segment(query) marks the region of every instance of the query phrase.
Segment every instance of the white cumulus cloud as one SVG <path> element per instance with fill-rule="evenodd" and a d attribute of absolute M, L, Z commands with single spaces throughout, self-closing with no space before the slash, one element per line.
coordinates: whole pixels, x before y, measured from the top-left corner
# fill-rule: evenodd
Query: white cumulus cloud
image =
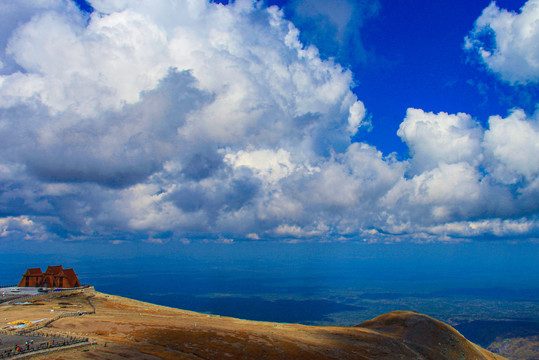
<path fill-rule="evenodd" d="M 516 110 L 505 119 L 500 116 L 492 116 L 489 120 L 489 129 L 485 134 L 484 146 L 489 160 L 488 166 L 493 177 L 502 182 L 510 184 L 525 180 L 530 181 L 537 179 L 539 172 L 539 121 L 527 119 L 526 114 L 521 110 Z"/>
<path fill-rule="evenodd" d="M 502 79 L 511 83 L 529 83 L 539 81 L 539 0 L 528 0 L 517 14 L 500 8 L 493 2 L 487 7 L 476 21 L 475 26 L 465 41 L 465 47 L 477 53 L 490 70 L 500 75 Z"/>
<path fill-rule="evenodd" d="M 444 113 L 437 114 L 424 112 L 423 110 L 410 108 L 407 112 L 406 117 L 401 124 L 397 133 L 406 143 L 410 149 L 413 163 L 418 171 L 423 171 L 432 169 L 443 163 L 455 163 L 463 161 L 477 165 L 481 161 L 480 152 L 480 147 L 482 132 L 478 124 L 468 114 L 460 113 L 455 115 Z"/>
<path fill-rule="evenodd" d="M 165 243 L 170 239 L 225 239 L 308 238 L 331 239 L 398 236 L 408 238 L 417 233 L 426 239 L 491 234 L 499 236 L 537 232 L 539 180 L 537 117 L 516 109 L 507 117 L 493 116 L 485 129 L 469 114 L 430 113 L 420 109 L 409 109 L 397 133 L 410 148 L 410 158 L 404 160 L 396 154 L 386 155 L 368 143 L 351 143 L 351 136 L 368 123 L 365 106 L 350 89 L 354 86 L 352 73 L 331 59 L 323 60 L 317 48 L 301 44 L 299 31 L 277 7 L 265 8 L 261 2 L 239 1 L 227 6 L 202 0 L 92 1 L 95 11 L 90 15 L 78 11 L 69 1 L 20 2 L 18 8 L 2 4 L 3 15 L 14 18 L 1 24 L 0 115 L 0 195 L 2 239 L 140 239 Z M 172 233 L 165 240 L 160 233 Z"/>

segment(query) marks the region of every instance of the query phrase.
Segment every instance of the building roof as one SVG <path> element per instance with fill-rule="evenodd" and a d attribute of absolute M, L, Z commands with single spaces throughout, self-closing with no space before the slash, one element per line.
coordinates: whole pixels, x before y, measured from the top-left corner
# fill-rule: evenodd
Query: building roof
<path fill-rule="evenodd" d="M 41 275 L 43 274 L 41 269 L 39 268 L 28 268 L 24 275 L 37 276 Z"/>
<path fill-rule="evenodd" d="M 54 266 L 48 266 L 46 272 L 44 273 L 51 274 L 55 274 L 55 275 L 59 273 L 63 270 L 62 265 L 58 265 Z"/>

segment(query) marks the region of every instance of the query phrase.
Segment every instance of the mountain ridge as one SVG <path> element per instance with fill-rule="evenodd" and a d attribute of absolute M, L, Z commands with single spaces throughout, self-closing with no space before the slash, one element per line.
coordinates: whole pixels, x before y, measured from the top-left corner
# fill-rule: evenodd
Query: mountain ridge
<path fill-rule="evenodd" d="M 30 301 L 24 305 L 0 306 L 0 317 L 3 321 L 28 320 L 50 317 L 50 310 L 91 312 L 95 307 L 95 314 L 61 318 L 50 324 L 45 330 L 58 334 L 87 337 L 95 344 L 84 349 L 79 348 L 32 357 L 38 359 L 66 360 L 73 359 L 217 359 L 339 359 L 377 360 L 381 359 L 448 360 L 464 359 L 469 360 L 501 360 L 505 358 L 494 354 L 470 342 L 450 326 L 428 316 L 408 311 L 396 311 L 385 314 L 352 327 L 320 326 L 254 321 L 204 314 L 156 305 L 87 289 L 79 293 Z"/>

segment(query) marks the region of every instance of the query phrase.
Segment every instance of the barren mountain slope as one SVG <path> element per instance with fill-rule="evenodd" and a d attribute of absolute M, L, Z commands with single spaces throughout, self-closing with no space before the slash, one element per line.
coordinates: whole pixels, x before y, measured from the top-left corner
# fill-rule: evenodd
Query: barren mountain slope
<path fill-rule="evenodd" d="M 54 307 L 61 308 L 55 311 L 75 310 L 88 311 L 94 304 L 96 314 L 62 318 L 50 324 L 48 331 L 88 337 L 97 344 L 87 347 L 33 357 L 39 359 L 202 359 L 362 359 L 436 359 L 496 360 L 503 359 L 469 342 L 451 327 L 426 316 L 411 312 L 393 312 L 363 323 L 355 327 L 322 327 L 250 321 L 203 314 L 165 307 L 91 291 L 55 299 L 41 299 L 32 305 L 0 306 L 0 324 L 22 319 L 31 320 L 52 317 L 50 309 Z M 90 306 L 87 297 L 96 294 L 90 298 Z"/>

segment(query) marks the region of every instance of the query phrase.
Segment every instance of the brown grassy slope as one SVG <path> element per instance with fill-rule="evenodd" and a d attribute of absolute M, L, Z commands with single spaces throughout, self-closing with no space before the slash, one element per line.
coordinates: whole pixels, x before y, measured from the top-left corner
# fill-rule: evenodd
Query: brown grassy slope
<path fill-rule="evenodd" d="M 425 316 L 408 312 L 396 312 L 387 314 L 355 327 L 322 327 L 249 321 L 202 314 L 165 307 L 96 292 L 92 301 L 96 308 L 96 314 L 61 319 L 50 325 L 50 331 L 89 337 L 98 344 L 84 350 L 71 350 L 34 358 L 39 359 L 202 359 L 359 359 L 437 359 L 497 360 L 502 359 L 470 343 L 449 326 Z M 88 309 L 86 298 L 89 292 L 61 299 L 40 300 L 37 305 L 25 306 L 0 307 L 0 326 L 8 317 L 11 321 L 19 319 L 33 320 L 50 316 L 50 309 L 62 302 L 73 308 Z"/>
<path fill-rule="evenodd" d="M 424 357 L 430 359 L 494 359 L 502 358 L 493 354 L 470 342 L 456 330 L 450 326 L 425 315 L 407 311 L 396 311 L 379 316 L 372 320 L 366 321 L 356 326 L 362 328 L 369 329 L 397 337 Z"/>

